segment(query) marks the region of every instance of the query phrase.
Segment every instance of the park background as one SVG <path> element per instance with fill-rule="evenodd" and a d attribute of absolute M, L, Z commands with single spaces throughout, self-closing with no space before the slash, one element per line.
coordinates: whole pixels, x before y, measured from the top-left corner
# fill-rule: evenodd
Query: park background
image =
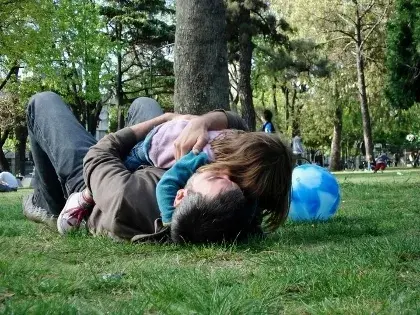
<path fill-rule="evenodd" d="M 42 0 L 0 0 L 0 148 L 0 169 L 25 174 L 30 170 L 24 109 L 30 96 L 37 92 L 51 90 L 64 97 L 83 126 L 98 137 L 123 127 L 128 105 L 138 96 L 154 97 L 169 111 L 198 114 L 217 108 L 231 109 L 242 115 L 252 131 L 260 128 L 263 108 L 273 111 L 276 129 L 289 141 L 295 133 L 300 133 L 310 160 L 315 161 L 315 154 L 325 156 L 317 159 L 334 170 L 350 168 L 384 151 L 391 155 L 398 153 L 401 164 L 411 166 L 414 152 L 419 149 L 420 115 L 418 102 L 420 98 L 419 51 L 420 39 L 419 0 L 395 0 L 273 1 L 246 0 L 240 1 L 181 1 L 177 7 L 175 1 L 150 0 L 146 1 Z"/>
<path fill-rule="evenodd" d="M 143 0 L 110 1 L 102 0 L 0 0 L 0 146 L 0 169 L 10 168 L 5 153 L 14 153 L 14 173 L 24 173 L 29 159 L 24 111 L 28 98 L 36 92 L 51 90 L 61 95 L 70 106 L 82 125 L 93 134 L 108 117 L 109 132 L 123 127 L 125 114 L 131 101 L 140 95 L 156 98 L 169 111 L 200 113 L 220 107 L 238 112 L 253 130 L 260 128 L 263 108 L 274 112 L 276 129 L 289 141 L 294 133 L 300 132 L 308 149 L 319 150 L 330 156 L 330 169 L 341 170 L 350 157 L 368 158 L 383 150 L 389 153 L 415 152 L 418 148 L 420 124 L 419 91 L 420 1 L 345 0 L 325 1 L 189 0 L 177 1 Z M 335 172 L 342 191 L 342 200 L 337 215 L 325 222 L 287 222 L 282 228 L 263 239 L 255 239 L 243 244 L 187 246 L 118 243 L 110 239 L 89 237 L 83 230 L 66 237 L 25 219 L 22 213 L 21 200 L 31 189 L 0 194 L 0 313 L 11 314 L 418 314 L 420 309 L 420 260 L 418 188 L 420 184 L 420 170 L 407 167 L 406 154 L 404 163 L 383 173 Z"/>

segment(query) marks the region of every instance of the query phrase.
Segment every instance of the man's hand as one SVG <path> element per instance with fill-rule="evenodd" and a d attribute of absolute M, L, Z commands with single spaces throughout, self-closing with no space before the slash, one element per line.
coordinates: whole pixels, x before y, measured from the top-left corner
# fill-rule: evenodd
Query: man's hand
<path fill-rule="evenodd" d="M 224 111 L 214 111 L 200 116 L 196 116 L 191 119 L 188 124 L 174 142 L 174 148 L 175 152 L 174 154 L 176 161 L 193 149 L 197 155 L 209 141 L 208 130 L 220 130 L 228 128 L 228 120 Z"/>
<path fill-rule="evenodd" d="M 208 133 L 209 127 L 208 122 L 203 116 L 199 116 L 191 119 L 187 125 L 180 134 L 174 143 L 175 156 L 176 160 L 178 160 L 187 153 L 192 150 L 196 152 L 200 152 L 209 141 Z"/>

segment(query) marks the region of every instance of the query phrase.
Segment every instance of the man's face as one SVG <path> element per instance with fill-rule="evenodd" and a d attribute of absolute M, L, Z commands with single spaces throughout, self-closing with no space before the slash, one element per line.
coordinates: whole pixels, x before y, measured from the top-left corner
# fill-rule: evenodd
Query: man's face
<path fill-rule="evenodd" d="M 204 171 L 202 172 L 193 174 L 190 179 L 189 179 L 185 188 L 179 190 L 175 199 L 174 204 L 175 207 L 179 205 L 183 197 L 187 195 L 189 190 L 199 193 L 204 196 L 212 198 L 218 195 L 223 192 L 231 190 L 240 189 L 237 184 L 230 180 L 229 176 L 222 173 L 210 171 Z"/>

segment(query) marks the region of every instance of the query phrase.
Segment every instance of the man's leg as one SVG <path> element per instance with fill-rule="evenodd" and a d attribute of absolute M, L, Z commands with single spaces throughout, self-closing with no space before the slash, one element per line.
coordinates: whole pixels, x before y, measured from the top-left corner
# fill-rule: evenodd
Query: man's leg
<path fill-rule="evenodd" d="M 73 192 L 80 191 L 85 187 L 83 177 L 83 159 L 90 147 L 97 143 L 95 138 L 83 128 L 69 108 L 57 94 L 50 92 L 45 92 L 34 95 L 29 102 L 27 110 L 27 121 L 31 147 L 35 168 L 34 195 L 32 199 L 33 205 L 47 210 L 50 214 L 58 215 L 65 204 L 65 199 Z"/>
<path fill-rule="evenodd" d="M 163 113 L 162 109 L 158 103 L 158 102 L 153 99 L 145 97 L 139 97 L 132 103 L 129 109 L 128 114 L 126 121 L 126 126 L 128 127 L 138 123 L 146 121 L 156 117 L 162 115 Z"/>

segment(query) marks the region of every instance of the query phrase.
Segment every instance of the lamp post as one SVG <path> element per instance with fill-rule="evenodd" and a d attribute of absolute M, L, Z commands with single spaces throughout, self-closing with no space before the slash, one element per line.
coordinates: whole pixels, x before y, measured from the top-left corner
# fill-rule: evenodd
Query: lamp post
<path fill-rule="evenodd" d="M 170 47 L 174 45 L 176 43 L 170 43 L 165 45 L 164 45 L 158 48 L 153 51 L 150 57 L 149 65 L 150 71 L 150 92 L 152 95 L 152 91 L 153 73 L 153 68 L 152 61 L 155 54 L 157 52 L 164 48 Z"/>

